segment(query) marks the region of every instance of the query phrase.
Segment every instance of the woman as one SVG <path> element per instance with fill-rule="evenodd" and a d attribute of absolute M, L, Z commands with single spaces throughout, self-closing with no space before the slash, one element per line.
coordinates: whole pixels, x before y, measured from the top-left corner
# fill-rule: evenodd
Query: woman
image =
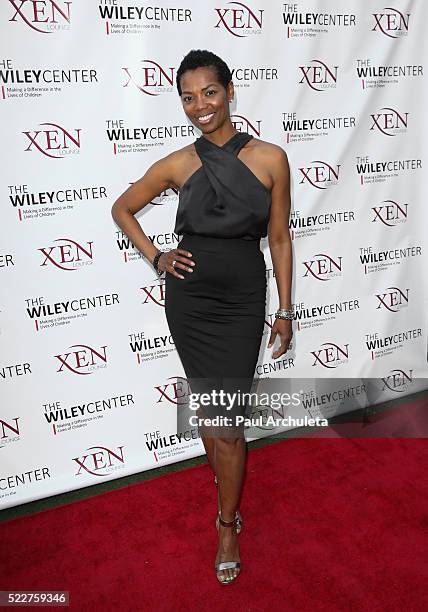
<path fill-rule="evenodd" d="M 113 205 L 112 216 L 122 230 L 153 265 L 158 274 L 165 273 L 165 311 L 170 331 L 193 393 L 209 391 L 245 392 L 250 390 L 263 334 L 266 300 L 266 269 L 259 239 L 267 235 L 278 288 L 279 306 L 271 332 L 268 347 L 272 346 L 278 335 L 282 345 L 271 355 L 275 360 L 287 351 L 292 335 L 291 320 L 293 316 L 291 301 L 292 251 L 288 227 L 290 204 L 289 167 L 286 153 L 280 147 L 235 130 L 230 117 L 229 105 L 235 95 L 230 71 L 224 61 L 210 51 L 192 50 L 182 61 L 175 78 L 185 115 L 203 133 L 196 141 L 170 154 L 152 165 L 143 176 L 123 193 Z M 242 518 L 238 510 L 242 487 L 246 448 L 242 425 L 226 424 L 213 428 L 201 419 L 215 414 L 244 414 L 242 406 L 231 408 L 231 402 L 219 408 L 212 403 L 198 409 L 201 418 L 200 434 L 218 486 L 218 514 L 216 524 L 220 536 L 215 565 L 217 578 L 223 584 L 230 584 L 240 573 L 238 535 L 242 527 Z M 179 189 L 180 197 L 174 232 L 183 236 L 176 249 L 165 252 L 158 251 L 142 230 L 134 215 L 158 195 L 169 188 Z"/>

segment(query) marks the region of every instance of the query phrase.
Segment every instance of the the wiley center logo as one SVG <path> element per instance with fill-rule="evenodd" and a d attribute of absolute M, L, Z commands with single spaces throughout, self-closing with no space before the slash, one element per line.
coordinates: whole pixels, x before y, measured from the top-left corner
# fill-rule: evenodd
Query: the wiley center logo
<path fill-rule="evenodd" d="M 232 35 L 238 37 L 245 37 L 251 35 L 257 35 L 261 34 L 263 25 L 263 16 L 264 10 L 254 9 L 243 3 L 231 1 L 227 3 L 227 7 L 214 9 L 217 14 L 218 20 L 214 28 L 224 28 Z"/>
<path fill-rule="evenodd" d="M 305 66 L 299 66 L 300 70 L 303 75 L 298 84 L 307 84 L 312 89 L 316 91 L 325 91 L 326 89 L 335 88 L 337 85 L 337 80 L 338 66 L 333 66 L 331 69 L 327 64 L 320 60 L 314 58 L 311 63 Z"/>
<path fill-rule="evenodd" d="M 322 254 L 316 254 L 312 259 L 302 262 L 305 269 L 304 277 L 309 277 L 321 281 L 327 281 L 335 277 L 342 275 L 342 256 L 334 258 L 330 255 L 321 253 Z"/>
<path fill-rule="evenodd" d="M 408 306 L 409 300 L 409 288 L 403 289 L 396 287 L 389 287 L 381 293 L 375 294 L 377 301 L 377 305 L 376 309 L 388 310 L 390 312 L 398 312 L 403 308 Z"/>
<path fill-rule="evenodd" d="M 67 129 L 58 124 L 48 122 L 39 124 L 44 128 L 30 131 L 21 132 L 26 136 L 27 142 L 27 146 L 24 150 L 27 152 L 38 152 L 53 159 L 61 159 L 70 154 L 79 154 L 81 145 L 80 134 L 82 128 Z"/>
<path fill-rule="evenodd" d="M 83 266 L 90 265 L 93 263 L 93 241 L 88 241 L 83 245 L 69 238 L 60 238 L 53 241 L 55 244 L 38 249 L 41 253 L 43 258 L 40 267 L 46 267 L 53 266 L 65 271 L 73 271 Z"/>
<path fill-rule="evenodd" d="M 339 181 L 339 174 L 340 164 L 332 165 L 322 160 L 312 160 L 310 166 L 298 168 L 302 176 L 299 184 L 308 184 L 312 187 L 319 189 L 325 189 L 333 185 L 337 185 Z"/>
<path fill-rule="evenodd" d="M 395 8 L 388 7 L 383 9 L 384 12 L 378 13 L 374 13 L 373 15 L 375 22 L 374 26 L 371 31 L 381 32 L 380 33 L 391 38 L 397 38 L 408 35 L 410 13 L 405 14 Z"/>
<path fill-rule="evenodd" d="M 137 68 L 123 67 L 123 71 L 125 72 L 127 79 L 122 87 L 127 87 L 131 84 L 144 94 L 156 96 L 162 93 L 174 91 L 174 78 L 175 67 L 170 67 L 166 68 L 162 66 L 157 62 L 153 60 L 146 59 L 141 61 L 141 65 Z"/>
<path fill-rule="evenodd" d="M 14 12 L 9 20 L 11 22 L 23 22 L 32 29 L 40 33 L 52 33 L 59 30 L 66 30 L 70 29 L 71 21 L 71 11 L 72 1 L 68 0 L 43 0 L 43 2 L 36 0 L 8 0 Z"/>
<path fill-rule="evenodd" d="M 409 112 L 401 113 L 390 107 L 382 107 L 379 112 L 371 114 L 372 123 L 370 127 L 370 131 L 377 130 L 383 134 L 389 136 L 394 136 L 398 134 L 406 132 L 408 125 Z"/>
<path fill-rule="evenodd" d="M 60 364 L 57 373 L 70 372 L 77 375 L 88 375 L 99 369 L 106 368 L 108 361 L 106 349 L 107 345 L 102 346 L 98 348 L 82 344 L 69 346 L 66 352 L 54 356 Z"/>

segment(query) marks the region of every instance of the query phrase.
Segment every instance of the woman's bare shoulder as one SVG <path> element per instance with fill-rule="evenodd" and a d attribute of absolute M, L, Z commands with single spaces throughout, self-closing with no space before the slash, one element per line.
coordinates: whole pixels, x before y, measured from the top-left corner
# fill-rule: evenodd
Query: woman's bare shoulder
<path fill-rule="evenodd" d="M 192 164 L 192 158 L 196 157 L 196 152 L 193 143 L 171 152 L 163 157 L 154 162 L 148 170 L 148 173 L 152 174 L 157 177 L 161 177 L 163 180 L 167 181 L 170 186 L 175 186 L 180 183 L 182 177 L 186 172 L 187 168 Z"/>
<path fill-rule="evenodd" d="M 259 139 L 254 137 L 252 140 L 254 146 L 260 154 L 267 155 L 277 160 L 282 158 L 287 157 L 286 151 L 280 146 L 270 142 Z"/>
<path fill-rule="evenodd" d="M 261 165 L 265 166 L 267 168 L 270 175 L 275 177 L 286 176 L 289 171 L 289 164 L 286 151 L 280 146 L 254 137 L 250 142 L 253 142 L 255 156 Z"/>
<path fill-rule="evenodd" d="M 181 148 L 171 152 L 156 162 L 156 165 L 170 176 L 174 183 L 180 182 L 182 175 L 186 173 L 187 169 L 192 163 L 196 156 L 196 151 L 192 143 Z"/>
<path fill-rule="evenodd" d="M 185 146 L 170 153 L 166 156 L 163 159 L 169 163 L 175 165 L 180 165 L 187 162 L 190 159 L 196 157 L 196 151 L 193 143 Z"/>

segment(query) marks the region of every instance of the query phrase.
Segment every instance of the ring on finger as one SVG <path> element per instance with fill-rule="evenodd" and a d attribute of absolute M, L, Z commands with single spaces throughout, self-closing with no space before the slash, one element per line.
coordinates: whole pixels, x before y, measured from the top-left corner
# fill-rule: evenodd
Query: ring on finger
<path fill-rule="evenodd" d="M 175 258 L 172 263 L 172 267 L 175 267 L 176 262 Z"/>

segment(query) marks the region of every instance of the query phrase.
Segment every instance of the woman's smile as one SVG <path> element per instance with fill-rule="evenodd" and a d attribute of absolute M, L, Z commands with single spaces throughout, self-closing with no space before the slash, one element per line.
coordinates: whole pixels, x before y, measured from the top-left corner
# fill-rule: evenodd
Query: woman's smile
<path fill-rule="evenodd" d="M 214 116 L 215 113 L 214 112 L 212 113 L 197 117 L 198 122 L 204 125 L 209 123 Z"/>

